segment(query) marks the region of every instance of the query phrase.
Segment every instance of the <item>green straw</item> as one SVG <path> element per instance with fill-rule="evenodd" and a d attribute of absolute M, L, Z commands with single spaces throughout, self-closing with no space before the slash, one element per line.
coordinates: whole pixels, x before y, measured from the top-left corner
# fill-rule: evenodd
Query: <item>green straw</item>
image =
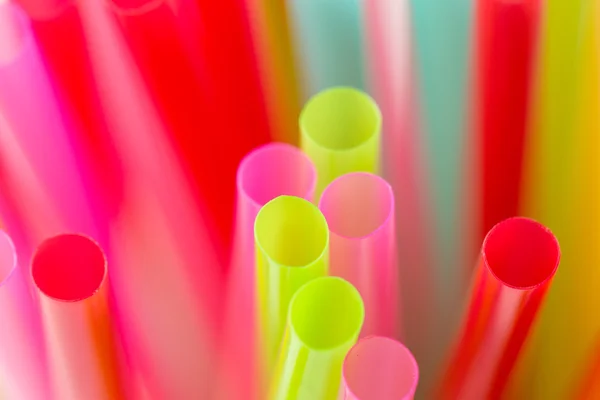
<path fill-rule="evenodd" d="M 342 367 L 346 354 L 355 343 L 359 335 L 364 319 L 364 307 L 362 299 L 356 288 L 342 278 L 332 277 L 323 277 L 312 281 L 303 286 L 295 295 L 290 305 L 288 323 L 273 379 L 269 398 L 273 400 L 336 400 L 340 386 Z"/>

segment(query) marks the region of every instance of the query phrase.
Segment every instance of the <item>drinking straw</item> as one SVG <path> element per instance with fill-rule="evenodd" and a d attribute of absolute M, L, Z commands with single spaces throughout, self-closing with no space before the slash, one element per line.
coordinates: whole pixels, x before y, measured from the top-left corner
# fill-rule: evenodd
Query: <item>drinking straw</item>
<path fill-rule="evenodd" d="M 594 346 L 600 326 L 600 318 L 589 312 L 589 304 L 598 304 L 599 275 L 597 270 L 586 266 L 600 262 L 600 252 L 595 243 L 600 240 L 600 232 L 594 222 L 600 218 L 600 196 L 596 185 L 600 144 L 596 132 L 600 129 L 598 118 L 598 42 L 593 30 L 597 29 L 597 14 L 592 11 L 596 1 L 572 1 L 566 3 L 552 0 L 545 3 L 539 58 L 539 69 L 534 97 L 532 129 L 526 146 L 527 162 L 524 176 L 522 212 L 541 221 L 555 233 L 560 241 L 563 255 L 561 272 L 556 278 L 541 315 L 536 335 L 519 365 L 510 388 L 510 395 L 519 398 L 565 398 L 570 396 L 576 381 L 580 379 L 578 371 L 589 358 L 589 350 Z M 566 349 L 563 343 L 572 343 Z"/>
<path fill-rule="evenodd" d="M 10 238 L 4 231 L 0 231 L 0 317 L 2 321 L 0 328 L 0 374 L 4 379 L 0 388 L 0 397 L 10 399 L 34 400 L 51 398 L 48 394 L 48 380 L 45 361 L 39 311 L 35 306 L 28 287 L 22 268 L 18 265 L 16 251 Z"/>
<path fill-rule="evenodd" d="M 256 366 L 254 350 L 255 336 L 255 268 L 254 222 L 261 207 L 271 200 L 281 195 L 292 195 L 312 201 L 316 180 L 316 172 L 310 159 L 296 147 L 282 143 L 270 143 L 254 150 L 243 159 L 238 168 L 237 181 L 237 204 L 234 249 L 227 293 L 227 299 L 223 361 L 236 371 L 236 385 L 232 385 L 227 382 L 222 385 L 232 399 L 239 398 L 251 398 L 256 391 L 257 379 L 254 375 Z M 229 379 L 233 378 L 224 374 Z"/>
<path fill-rule="evenodd" d="M 257 214 L 254 227 L 257 261 L 256 270 L 258 307 L 257 312 L 258 357 L 267 377 L 275 361 L 284 330 L 290 301 L 295 292 L 304 284 L 311 280 L 327 274 L 329 261 L 329 237 L 327 223 L 319 209 L 308 201 L 298 197 L 284 195 L 277 197 L 265 204 Z"/>
<path fill-rule="evenodd" d="M 294 144 L 298 144 L 297 116 L 300 110 L 298 72 L 294 62 L 294 58 L 288 13 L 288 7 L 285 2 L 276 2 L 266 3 L 260 0 L 252 0 L 247 2 L 248 14 L 256 50 L 260 76 L 265 98 L 266 108 L 274 140 Z"/>
<path fill-rule="evenodd" d="M 330 86 L 348 86 L 363 90 L 366 90 L 364 61 L 363 6 L 360 0 L 336 0 L 325 3 L 317 0 L 294 0 L 289 2 L 289 8 L 292 38 L 296 52 L 296 64 L 303 73 L 301 77 L 302 95 L 305 100 Z"/>
<path fill-rule="evenodd" d="M 581 400 L 592 400 L 598 398 L 600 395 L 600 349 L 597 343 L 592 349 L 589 356 L 589 360 L 582 375 L 581 381 L 576 381 L 576 387 L 570 398 Z"/>
<path fill-rule="evenodd" d="M 363 303 L 359 293 L 350 283 L 338 277 L 323 277 L 311 281 L 297 291 L 290 304 L 286 330 L 278 360 L 276 370 L 270 391 L 269 399 L 293 399 L 304 400 L 313 399 L 332 400 L 336 399 L 339 391 L 344 358 L 357 339 L 361 329 L 365 314 Z"/>
<path fill-rule="evenodd" d="M 334 180 L 324 191 L 319 204 L 319 208 L 325 217 L 329 226 L 330 246 L 330 275 L 342 277 L 354 285 L 360 293 L 365 305 L 365 319 L 361 336 L 376 335 L 395 336 L 399 327 L 398 298 L 398 279 L 395 232 L 394 197 L 393 189 L 384 179 L 369 173 L 356 172 L 344 175 Z"/>
<path fill-rule="evenodd" d="M 378 336 L 370 336 L 362 339 L 348 352 L 345 359 L 342 372 L 343 400 L 413 400 L 419 378 L 419 368 L 413 355 L 402 343 L 386 337 Z"/>
<path fill-rule="evenodd" d="M 301 147 L 314 162 L 317 169 L 318 179 L 315 195 L 315 200 L 319 199 L 323 190 L 332 180 L 346 173 L 360 171 L 375 173 L 379 172 L 379 154 L 381 122 L 381 113 L 375 101 L 365 93 L 349 87 L 336 87 L 327 89 L 317 94 L 308 101 L 300 114 L 299 121 L 301 136 Z"/>
<path fill-rule="evenodd" d="M 559 264 L 560 252 L 557 240 L 547 228 L 531 219 L 516 217 L 501 222 L 492 228 L 483 242 L 480 261 L 474 276 L 474 283 L 464 320 L 435 397 L 442 399 L 452 399 L 501 398 L 506 383 L 532 326 Z"/>
<path fill-rule="evenodd" d="M 15 135 L 14 141 L 18 144 L 43 188 L 54 211 L 64 222 L 63 229 L 71 229 L 87 233 L 94 233 L 96 229 L 89 206 L 86 191 L 79 172 L 84 166 L 77 163 L 73 154 L 78 152 L 70 140 L 70 133 L 65 126 L 61 112 L 33 38 L 31 29 L 23 13 L 18 7 L 3 0 L 0 4 L 0 36 L 2 40 L 0 60 L 0 109 L 10 129 L 6 132 Z"/>
<path fill-rule="evenodd" d="M 530 91 L 532 85 L 533 59 L 536 49 L 536 38 L 540 15 L 538 0 L 525 0 L 516 2 L 501 0 L 480 0 L 476 5 L 476 39 L 475 72 L 477 76 L 473 110 L 475 117 L 475 131 L 482 150 L 480 172 L 481 202 L 483 206 L 478 238 L 479 240 L 497 223 L 518 213 L 523 153 L 529 113 Z"/>
<path fill-rule="evenodd" d="M 37 291 L 41 308 L 54 395 L 60 399 L 116 399 L 121 397 L 120 383 L 118 379 L 115 346 L 107 300 L 108 284 L 106 259 L 103 252 L 96 242 L 85 236 L 73 234 L 63 234 L 47 239 L 39 245 L 32 259 L 31 272 Z"/>

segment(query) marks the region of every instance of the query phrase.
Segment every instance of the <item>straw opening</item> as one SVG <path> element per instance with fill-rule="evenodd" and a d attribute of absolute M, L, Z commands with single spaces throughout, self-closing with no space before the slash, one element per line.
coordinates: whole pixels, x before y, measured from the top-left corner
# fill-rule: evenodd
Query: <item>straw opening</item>
<path fill-rule="evenodd" d="M 107 271 L 106 260 L 103 252 L 97 243 L 84 236 L 72 234 L 56 236 L 45 241 L 39 246 L 33 258 L 32 265 L 32 277 L 39 290 L 47 296 L 57 300 L 70 302 L 82 300 L 91 297 L 99 290 L 104 280 Z"/>
<path fill-rule="evenodd" d="M 493 227 L 485 238 L 482 250 L 484 261 L 492 274 L 499 280 L 507 286 L 518 289 L 530 289 L 540 285 L 552 277 L 558 267 L 560 256 L 559 244 L 553 234 L 544 226 L 533 220 L 525 218 L 512 218 L 499 223 Z"/>
<path fill-rule="evenodd" d="M 279 196 L 266 204 L 258 213 L 255 223 L 255 234 L 257 246 L 272 260 L 280 265 L 301 267 L 312 264 L 323 256 L 328 245 L 328 228 L 324 217 L 317 207 L 306 200 L 292 196 Z"/>
<path fill-rule="evenodd" d="M 5 283 L 12 274 L 16 267 L 16 252 L 12 241 L 10 237 L 4 232 L 0 230 L 0 287 Z"/>
<path fill-rule="evenodd" d="M 311 98 L 302 111 L 300 118 L 300 127 L 304 134 L 321 146 L 334 150 L 345 150 L 355 148 L 366 142 L 379 132 L 381 124 L 381 114 L 377 105 L 373 99 L 366 94 L 356 89 L 348 87 L 337 87 L 322 91 Z"/>
<path fill-rule="evenodd" d="M 394 198 L 391 186 L 383 179 L 373 174 L 360 172 L 343 175 L 332 182 L 323 192 L 319 206 L 325 217 L 332 233 L 347 238 L 361 238 L 372 234 L 385 224 L 392 217 L 394 205 Z"/>
<path fill-rule="evenodd" d="M 259 147 L 244 158 L 241 163 L 238 172 L 238 190 L 246 195 L 258 206 L 262 206 L 272 199 L 280 195 L 290 195 L 305 198 L 311 197 L 316 184 L 316 171 L 311 161 L 304 153 L 294 146 L 282 143 L 273 143 Z"/>
<path fill-rule="evenodd" d="M 412 399 L 416 390 L 419 378 L 419 370 L 416 360 L 410 351 L 401 343 L 389 338 L 376 336 L 370 336 L 361 340 L 350 350 L 344 362 L 343 373 L 346 389 L 359 400 L 393 400 Z"/>
<path fill-rule="evenodd" d="M 334 349 L 347 343 L 358 336 L 364 320 L 364 308 L 362 299 L 356 288 L 342 278 L 326 277 L 313 280 L 306 284 L 295 294 L 290 306 L 290 325 L 300 340 L 309 348 L 320 350 Z"/>

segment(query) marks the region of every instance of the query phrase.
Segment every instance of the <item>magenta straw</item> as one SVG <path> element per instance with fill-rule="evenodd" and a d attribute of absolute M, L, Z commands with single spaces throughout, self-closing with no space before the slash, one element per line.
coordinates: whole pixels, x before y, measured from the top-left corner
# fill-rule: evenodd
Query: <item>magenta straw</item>
<path fill-rule="evenodd" d="M 312 202 L 316 184 L 316 171 L 312 162 L 304 153 L 294 146 L 282 143 L 270 143 L 254 150 L 243 159 L 238 168 L 237 175 L 237 202 L 235 235 L 231 274 L 229 281 L 225 328 L 225 340 L 222 346 L 224 353 L 222 357 L 228 371 L 222 371 L 222 377 L 227 383 L 235 378 L 236 385 L 224 383 L 221 387 L 223 397 L 232 399 L 243 398 L 249 399 L 256 398 L 259 392 L 255 361 L 255 267 L 254 221 L 261 207 L 271 200 L 281 195 L 297 196 Z"/>
<path fill-rule="evenodd" d="M 63 229 L 73 230 L 92 235 L 96 233 L 94 223 L 80 172 L 83 168 L 72 155 L 77 153 L 70 140 L 69 132 L 62 117 L 61 110 L 34 40 L 29 22 L 19 8 L 5 0 L 0 0 L 0 108 L 9 128 L 8 132 L 14 134 L 15 138 L 48 197 L 47 201 L 55 208 L 55 212 L 64 222 Z M 9 169 L 15 174 L 19 174 L 18 167 L 13 166 Z M 20 184 L 27 185 L 28 181 Z M 45 232 L 51 234 L 56 232 Z"/>
<path fill-rule="evenodd" d="M 343 277 L 359 290 L 365 305 L 365 320 L 361 336 L 375 334 L 395 337 L 399 324 L 398 307 L 398 276 L 395 246 L 395 227 L 394 196 L 392 188 L 384 179 L 369 173 L 358 172 L 344 175 L 336 179 L 327 186 L 322 195 L 319 206 L 328 223 L 330 231 L 330 275 Z"/>
<path fill-rule="evenodd" d="M 22 268 L 18 265 L 15 249 L 11 240 L 5 232 L 0 230 L 0 321 L 0 375 L 2 379 L 0 386 L 0 398 L 7 399 L 33 400 L 52 399 L 48 394 L 48 384 L 43 346 L 43 339 L 38 310 L 30 293 Z"/>
<path fill-rule="evenodd" d="M 341 400 L 413 400 L 419 380 L 419 368 L 413 354 L 401 343 L 389 338 L 378 336 L 370 336 L 362 339 L 348 352 L 343 365 L 342 378 Z"/>

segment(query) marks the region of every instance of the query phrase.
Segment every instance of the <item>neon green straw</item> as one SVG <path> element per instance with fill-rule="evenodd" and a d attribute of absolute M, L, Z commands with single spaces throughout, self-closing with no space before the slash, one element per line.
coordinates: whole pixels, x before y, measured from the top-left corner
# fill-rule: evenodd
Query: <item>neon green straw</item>
<path fill-rule="evenodd" d="M 309 282 L 298 291 L 291 301 L 287 328 L 275 371 L 269 398 L 273 400 L 336 400 L 340 386 L 342 366 L 347 353 L 357 340 L 364 320 L 364 307 L 362 299 L 356 288 L 342 278 L 332 277 L 323 277 Z"/>
<path fill-rule="evenodd" d="M 379 173 L 379 159 L 381 124 L 382 120 L 379 108 L 373 99 L 365 93 L 359 90 L 347 87 L 335 87 L 323 91 L 314 96 L 307 102 L 300 115 L 299 122 L 301 134 L 301 147 L 312 159 L 317 169 L 318 175 L 318 181 L 315 196 L 315 201 L 319 200 L 322 191 L 333 179 L 350 172 L 364 172 Z"/>
<path fill-rule="evenodd" d="M 267 375 L 274 364 L 284 330 L 290 300 L 296 291 L 303 285 L 313 279 L 327 275 L 328 269 L 328 256 L 329 232 L 325 218 L 317 207 L 308 201 L 295 196 L 281 196 L 272 200 L 262 207 L 256 218 L 254 232 L 257 250 L 257 261 L 258 331 L 260 361 Z"/>

